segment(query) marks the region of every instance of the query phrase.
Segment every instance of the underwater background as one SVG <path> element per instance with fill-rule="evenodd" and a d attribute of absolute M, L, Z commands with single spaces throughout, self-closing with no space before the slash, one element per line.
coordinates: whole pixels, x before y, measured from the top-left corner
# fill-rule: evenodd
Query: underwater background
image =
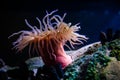
<path fill-rule="evenodd" d="M 57 9 L 60 11 L 56 12 L 61 15 L 62 15 L 65 13 L 67 13 L 67 15 L 65 19 L 64 19 L 67 23 L 71 22 L 73 24 L 79 23 L 80 22 L 81 29 L 78 33 L 86 35 L 88 38 L 89 36 L 89 40 L 84 44 L 80 46 L 76 46 L 76 49 L 86 45 L 94 42 L 99 41 L 99 37 L 100 31 L 104 31 L 105 32 L 108 28 L 112 28 L 114 32 L 119 29 L 120 29 L 120 3 L 115 0 L 107 1 L 109 0 L 93 1 L 89 1 L 85 0 L 83 1 L 63 0 L 43 0 L 39 1 L 33 0 L 20 1 L 16 0 L 18 1 L 4 1 L 3 4 L 1 12 L 1 21 L 2 19 L 1 25 L 2 23 L 0 34 L 1 37 L 0 40 L 1 47 L 0 58 L 2 58 L 6 63 L 11 65 L 15 65 L 20 62 L 25 60 L 28 58 L 28 54 L 17 54 L 16 55 L 15 50 L 11 50 L 12 47 L 11 43 L 14 39 L 15 38 L 9 39 L 8 40 L 8 35 L 9 37 L 12 33 L 17 32 L 21 30 L 25 30 L 29 29 L 25 23 L 24 19 L 27 19 L 31 25 L 35 25 L 37 26 L 38 24 L 35 18 L 38 17 L 39 17 L 41 20 L 46 13 L 46 9 L 49 13 L 50 12 Z"/>

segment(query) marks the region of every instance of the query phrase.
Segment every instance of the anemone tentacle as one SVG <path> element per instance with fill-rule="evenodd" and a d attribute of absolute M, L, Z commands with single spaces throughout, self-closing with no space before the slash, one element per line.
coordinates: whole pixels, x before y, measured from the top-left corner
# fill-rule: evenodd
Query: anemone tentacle
<path fill-rule="evenodd" d="M 16 35 L 20 35 L 18 39 L 14 42 L 13 43 L 14 48 L 15 48 L 19 51 L 23 50 L 25 47 L 29 45 L 29 53 L 31 50 L 31 48 L 36 49 L 37 49 L 36 51 L 41 53 L 42 55 L 42 47 L 43 49 L 46 43 L 47 47 L 48 53 L 53 53 L 54 51 L 52 43 L 51 39 L 52 41 L 53 39 L 53 41 L 56 45 L 61 42 L 66 43 L 67 40 L 70 44 L 73 49 L 74 47 L 73 45 L 79 44 L 83 44 L 82 40 L 83 41 L 86 41 L 88 38 L 86 36 L 78 34 L 76 31 L 79 31 L 80 28 L 79 23 L 72 26 L 71 22 L 70 24 L 69 22 L 68 24 L 63 21 L 66 15 L 66 12 L 62 17 L 58 15 L 53 15 L 54 13 L 58 11 L 59 10 L 55 10 L 51 12 L 50 13 L 46 12 L 47 14 L 43 17 L 42 22 L 37 16 L 36 18 L 39 23 L 39 28 L 35 26 L 30 25 L 27 20 L 26 18 L 25 21 L 25 22 L 27 26 L 31 29 L 30 31 L 24 30 L 20 31 L 16 33 L 14 33 L 10 36 L 9 37 L 9 38 Z M 66 44 L 63 45 L 68 46 L 66 47 L 71 48 Z M 48 49 L 49 47 L 51 50 L 51 51 Z M 34 44 L 33 48 L 32 45 L 32 44 Z"/>

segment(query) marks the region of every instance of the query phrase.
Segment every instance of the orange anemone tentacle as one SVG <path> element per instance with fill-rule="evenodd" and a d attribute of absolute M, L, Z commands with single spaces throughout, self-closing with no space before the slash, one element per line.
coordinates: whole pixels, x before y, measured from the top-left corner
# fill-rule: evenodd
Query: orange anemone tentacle
<path fill-rule="evenodd" d="M 63 21 L 66 15 L 66 12 L 62 17 L 58 15 L 54 15 L 55 12 L 57 12 L 57 10 L 55 10 L 51 12 L 52 13 L 46 12 L 47 14 L 43 17 L 42 22 L 37 16 L 36 18 L 39 23 L 39 28 L 35 26 L 30 25 L 26 18 L 25 21 L 26 25 L 32 30 L 28 31 L 30 30 L 23 30 L 16 33 L 14 33 L 10 36 L 7 38 L 9 38 L 16 35 L 20 35 L 18 39 L 14 42 L 13 43 L 14 48 L 18 50 L 18 51 L 22 51 L 25 47 L 29 46 L 29 53 L 31 52 L 31 48 L 33 52 L 35 51 L 40 54 L 40 55 L 45 63 L 51 65 L 57 62 L 60 62 L 62 64 L 63 68 L 70 64 L 72 60 L 71 60 L 70 56 L 68 56 L 65 52 L 63 48 L 64 45 L 70 48 L 66 43 L 68 41 L 73 49 L 75 44 L 83 44 L 83 41 L 86 41 L 88 38 L 86 36 L 78 34 L 76 31 L 79 31 L 80 25 L 79 27 L 79 23 L 72 26 L 71 22 L 70 24 L 69 22 L 68 24 Z"/>

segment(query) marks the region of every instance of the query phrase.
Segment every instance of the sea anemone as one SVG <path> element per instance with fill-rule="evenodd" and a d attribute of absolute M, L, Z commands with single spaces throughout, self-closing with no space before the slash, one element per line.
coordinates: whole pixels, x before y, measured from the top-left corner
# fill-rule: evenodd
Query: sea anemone
<path fill-rule="evenodd" d="M 9 38 L 16 35 L 20 34 L 19 38 L 14 42 L 13 43 L 14 48 L 16 48 L 18 52 L 19 51 L 23 50 L 25 47 L 29 46 L 29 54 L 31 51 L 31 49 L 35 50 L 36 52 L 40 54 L 40 55 L 43 59 L 44 62 L 49 64 L 49 61 L 50 63 L 51 65 L 52 63 L 50 61 L 51 60 L 55 63 L 54 61 L 57 61 L 61 63 L 63 62 L 65 63 L 65 59 L 62 58 L 63 61 L 64 59 L 64 61 L 61 62 L 58 58 L 59 57 L 63 57 L 65 58 L 67 56 L 64 51 L 63 47 L 64 45 L 68 47 L 69 49 L 70 47 L 66 44 L 67 40 L 70 44 L 72 48 L 74 48 L 73 44 L 79 44 L 83 43 L 82 40 L 84 41 L 88 40 L 86 39 L 88 38 L 83 35 L 81 35 L 75 32 L 78 31 L 79 31 L 80 26 L 79 25 L 78 27 L 79 23 L 75 25 L 71 26 L 71 23 L 67 24 L 68 23 L 63 22 L 63 20 L 66 15 L 66 12 L 62 17 L 58 15 L 53 15 L 53 14 L 58 11 L 56 10 L 55 10 L 50 13 L 49 14 L 46 10 L 46 14 L 43 18 L 42 21 L 37 17 L 36 18 L 40 25 L 39 28 L 35 26 L 31 26 L 25 18 L 25 22 L 30 29 L 31 27 L 31 31 L 27 31 L 23 30 L 16 33 L 14 33 L 10 36 L 9 37 Z M 66 63 L 63 67 L 67 66 L 71 61 L 69 57 L 69 60 L 66 61 L 67 64 Z"/>

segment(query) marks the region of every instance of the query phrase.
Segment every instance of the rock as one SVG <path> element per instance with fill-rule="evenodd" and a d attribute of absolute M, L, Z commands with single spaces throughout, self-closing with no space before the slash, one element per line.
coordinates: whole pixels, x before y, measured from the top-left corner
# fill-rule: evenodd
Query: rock
<path fill-rule="evenodd" d="M 104 75 L 106 79 L 107 80 L 120 80 L 120 61 L 111 61 L 108 65 L 103 71 L 103 73 L 106 75 Z"/>

